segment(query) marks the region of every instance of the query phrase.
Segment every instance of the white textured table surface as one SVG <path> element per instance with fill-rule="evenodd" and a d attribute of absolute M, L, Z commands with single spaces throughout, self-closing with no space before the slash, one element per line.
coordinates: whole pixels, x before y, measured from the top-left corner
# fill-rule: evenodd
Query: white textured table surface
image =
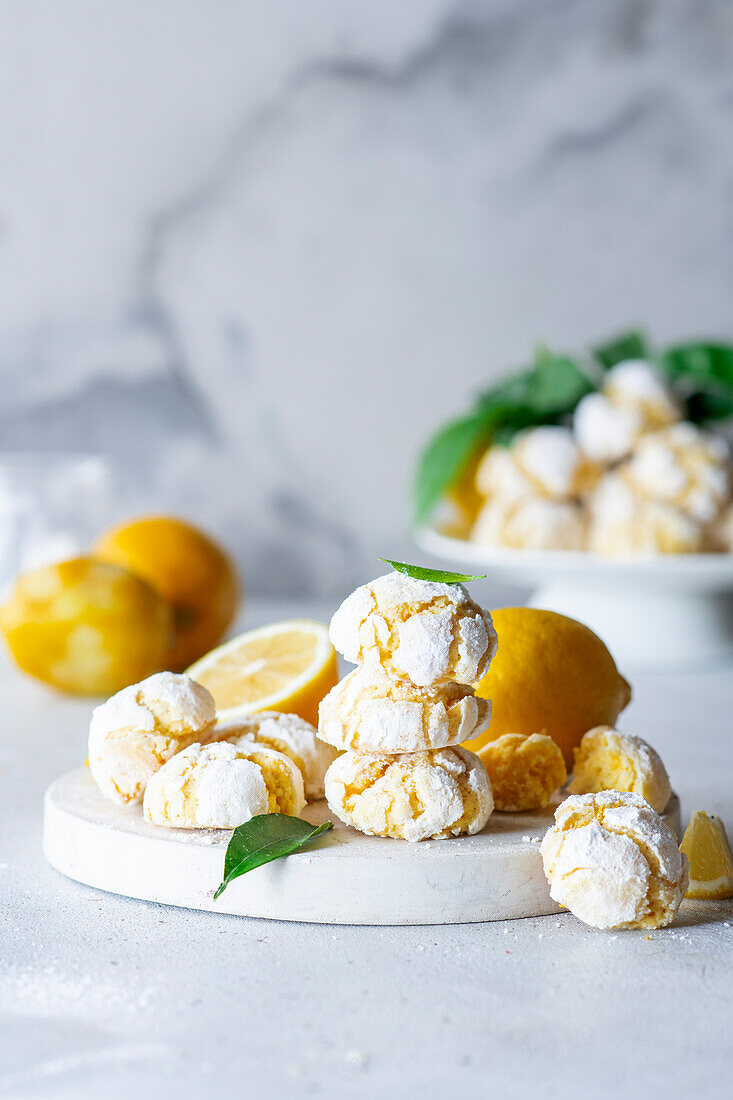
<path fill-rule="evenodd" d="M 44 863 L 40 851 L 42 795 L 47 783 L 84 757 L 89 702 L 60 699 L 2 665 L 0 683 L 4 705 L 0 752 L 0 1096 L 90 1098 L 237 1096 L 443 1097 L 455 1093 L 467 1097 L 687 1096 L 720 1089 L 732 1069 L 731 989 L 733 985 L 733 903 L 685 903 L 674 929 L 652 933 L 604 934 L 585 928 L 569 915 L 478 925 L 384 929 L 300 925 L 183 911 L 108 895 L 64 879 Z M 719 670 L 702 676 L 638 677 L 625 727 L 648 738 L 660 749 L 681 797 L 685 818 L 694 807 L 720 813 L 733 828 L 733 673 Z M 272 607 L 253 610 L 249 622 L 313 609 Z"/>

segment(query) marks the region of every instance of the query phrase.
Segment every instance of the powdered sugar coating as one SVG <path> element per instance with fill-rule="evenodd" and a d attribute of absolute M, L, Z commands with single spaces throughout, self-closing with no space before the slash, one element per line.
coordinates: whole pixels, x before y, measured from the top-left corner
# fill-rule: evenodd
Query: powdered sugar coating
<path fill-rule="evenodd" d="M 626 360 L 617 364 L 605 373 L 603 392 L 611 401 L 620 406 L 635 407 L 643 412 L 647 425 L 658 427 L 673 423 L 681 417 L 680 409 L 665 378 L 654 365 L 645 360 Z"/>
<path fill-rule="evenodd" d="M 641 495 L 628 481 L 622 467 L 606 474 L 590 499 L 589 549 L 598 553 L 618 556 L 663 553 L 691 553 L 703 550 L 705 543 L 705 530 L 699 522 L 680 508 L 664 501 L 650 500 Z"/>
<path fill-rule="evenodd" d="M 298 815 L 305 803 L 301 772 L 290 758 L 266 746 L 250 744 L 238 747 L 223 741 L 205 745 L 195 744 L 172 757 L 151 779 L 146 789 L 143 805 L 143 815 L 155 824 L 181 828 L 234 828 L 258 814 L 278 812 Z"/>
<path fill-rule="evenodd" d="M 208 690 L 185 675 L 163 672 L 122 690 L 94 709 L 90 724 L 88 751 L 90 767 L 93 777 L 104 794 L 112 800 L 123 803 L 140 801 L 150 778 L 171 756 L 194 742 L 207 740 L 212 730 L 215 716 L 214 702 Z"/>
<path fill-rule="evenodd" d="M 701 523 L 710 523 L 715 519 L 730 496 L 731 486 L 731 469 L 727 444 L 724 439 L 701 430 L 691 423 L 683 422 L 646 436 L 640 441 L 625 470 L 625 476 L 630 485 L 649 499 L 659 500 L 679 508 Z"/>
<path fill-rule="evenodd" d="M 462 748 L 448 748 L 439 750 L 398 755 L 372 754 L 361 752 L 346 752 L 333 763 L 326 775 L 326 795 L 330 809 L 346 823 L 370 835 L 387 836 L 413 841 L 445 838 L 466 833 L 473 834 L 483 828 L 493 808 L 490 784 L 485 768 L 474 754 Z"/>
<path fill-rule="evenodd" d="M 569 791 L 573 794 L 597 793 L 603 790 L 630 791 L 642 797 L 659 813 L 663 813 L 671 796 L 671 787 L 665 767 L 657 752 L 642 738 L 619 732 L 608 726 L 599 726 L 588 731 L 575 751 L 575 761 Z"/>
<path fill-rule="evenodd" d="M 393 679 L 378 669 L 360 668 L 342 679 L 321 702 L 319 713 L 319 732 L 322 739 L 339 749 L 350 749 L 376 753 L 399 754 L 456 745 L 485 731 L 490 723 L 491 707 L 488 701 L 475 696 L 472 688 L 452 682 L 435 687 L 419 688 L 407 681 Z"/>
<path fill-rule="evenodd" d="M 643 360 L 628 360 L 614 366 L 606 373 L 602 392 L 585 395 L 576 408 L 573 421 L 574 433 L 581 450 L 593 460 L 604 463 L 611 463 L 621 460 L 631 453 L 634 445 L 644 434 L 678 421 L 681 415 L 679 407 L 666 381 L 653 365 Z"/>
<path fill-rule="evenodd" d="M 394 571 L 359 588 L 344 601 L 331 619 L 330 640 L 348 661 L 379 667 L 396 677 L 409 679 L 419 687 L 454 681 L 471 684 L 485 674 L 496 650 L 496 635 L 490 615 L 471 600 L 463 586 L 415 579 Z"/>
<path fill-rule="evenodd" d="M 253 742 L 268 745 L 289 756 L 302 772 L 306 797 L 310 801 L 324 798 L 323 782 L 326 771 L 337 755 L 335 750 L 318 737 L 316 729 L 308 722 L 296 715 L 277 712 L 259 712 L 252 714 L 233 715 L 225 720 L 218 720 L 213 731 L 213 741 L 225 740 L 238 746 Z"/>
<path fill-rule="evenodd" d="M 560 499 L 575 495 L 581 487 L 583 456 L 569 428 L 557 426 L 547 426 L 528 430 L 518 437 L 514 446 L 518 463 L 545 492 L 551 498 Z"/>
<path fill-rule="evenodd" d="M 510 447 L 493 446 L 485 454 L 476 472 L 476 487 L 482 495 L 507 501 L 539 496 L 554 500 L 564 500 L 575 496 L 582 492 L 593 475 L 587 459 L 581 451 L 569 428 L 558 426 L 546 426 L 529 429 L 517 435 Z"/>
<path fill-rule="evenodd" d="M 268 813 L 269 797 L 261 768 L 231 745 L 221 743 L 204 746 L 195 743 L 173 757 L 151 779 L 145 792 L 143 811 L 146 818 L 156 824 L 182 828 L 234 828 L 256 815 Z"/>
<path fill-rule="evenodd" d="M 478 466 L 475 477 L 475 487 L 482 496 L 489 498 L 499 497 L 508 500 L 520 499 L 537 491 L 528 474 L 521 469 L 511 448 L 500 446 L 491 446 L 484 454 Z"/>
<path fill-rule="evenodd" d="M 602 793 L 568 797 L 557 809 L 554 824 L 544 837 L 541 848 L 545 873 L 551 888 L 551 897 L 586 923 L 599 928 L 658 928 L 671 923 L 684 896 L 688 882 L 687 865 L 669 828 L 644 799 L 635 794 L 607 791 Z"/>
<path fill-rule="evenodd" d="M 580 449 L 591 459 L 600 463 L 616 462 L 629 454 L 644 428 L 644 418 L 641 411 L 633 407 L 618 406 L 601 393 L 592 393 L 583 397 L 576 407 L 573 419 L 573 430 Z"/>
<path fill-rule="evenodd" d="M 537 497 L 526 497 L 517 501 L 489 500 L 483 507 L 476 520 L 470 536 L 471 540 L 481 545 L 539 550 L 583 550 L 586 543 L 586 523 L 581 505 L 570 501 L 555 501 Z"/>

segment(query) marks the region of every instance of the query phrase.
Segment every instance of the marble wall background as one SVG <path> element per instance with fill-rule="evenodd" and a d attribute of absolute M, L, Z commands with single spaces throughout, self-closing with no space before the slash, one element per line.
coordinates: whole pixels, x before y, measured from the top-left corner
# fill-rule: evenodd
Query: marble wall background
<path fill-rule="evenodd" d="M 541 339 L 568 349 L 638 321 L 660 339 L 696 334 L 733 335 L 733 5 L 723 0 L 249 0 L 3 0 L 0 11 L 0 448 L 102 451 L 114 460 L 130 500 L 183 511 L 212 526 L 234 547 L 256 591 L 332 595 L 376 570 L 375 553 L 407 553 L 408 488 L 416 450 L 435 425 Z"/>

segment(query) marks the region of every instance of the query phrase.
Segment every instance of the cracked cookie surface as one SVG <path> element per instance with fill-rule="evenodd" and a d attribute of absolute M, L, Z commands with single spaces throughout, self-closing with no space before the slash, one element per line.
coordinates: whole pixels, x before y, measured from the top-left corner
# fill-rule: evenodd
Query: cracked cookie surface
<path fill-rule="evenodd" d="M 456 745 L 485 731 L 491 719 L 491 702 L 475 696 L 472 687 L 452 682 L 435 687 L 419 688 L 407 681 L 394 679 L 377 670 L 361 667 L 348 675 L 320 702 L 319 729 L 321 738 L 337 748 L 383 753 L 407 753 Z"/>
<path fill-rule="evenodd" d="M 151 777 L 176 753 L 193 743 L 208 740 L 214 723 L 215 711 L 213 698 L 205 688 L 185 675 L 163 672 L 123 689 L 93 711 L 89 734 L 88 754 L 91 773 L 100 789 L 108 798 L 121 803 L 139 802 Z"/>
<path fill-rule="evenodd" d="M 658 753 L 644 739 L 619 732 L 608 726 L 599 726 L 587 732 L 576 749 L 571 783 L 568 788 L 571 794 L 597 793 L 606 790 L 632 792 L 644 798 L 658 813 L 662 813 L 668 804 L 672 792 L 667 772 Z"/>
<path fill-rule="evenodd" d="M 652 929 L 666 926 L 672 921 L 683 898 L 688 884 L 687 860 L 680 852 L 671 830 L 645 800 L 636 794 L 606 791 L 602 793 L 570 796 L 557 808 L 554 824 L 545 835 L 541 848 L 544 868 L 552 898 L 587 924 L 602 929 L 641 928 Z"/>
<path fill-rule="evenodd" d="M 154 824 L 182 828 L 234 828 L 258 814 L 277 813 L 297 815 L 305 804 L 302 776 L 299 769 L 289 757 L 266 746 L 250 743 L 244 749 L 222 741 L 205 745 L 193 744 L 170 759 L 151 779 L 146 788 L 143 804 L 144 816 Z"/>
<path fill-rule="evenodd" d="M 216 741 L 226 741 L 242 748 L 253 742 L 265 745 L 289 756 L 299 768 L 303 777 L 306 798 L 310 801 L 324 798 L 323 782 L 326 771 L 337 755 L 333 748 L 318 736 L 315 728 L 297 715 L 270 711 L 264 711 L 217 721 L 211 738 Z"/>
<path fill-rule="evenodd" d="M 331 620 L 330 635 L 332 643 L 350 662 L 379 668 L 395 677 L 409 680 L 419 686 L 437 685 L 453 680 L 470 685 L 482 676 L 488 668 L 497 646 L 496 635 L 490 615 L 475 603 L 462 586 L 415 579 L 393 571 L 357 589 L 341 605 Z"/>
<path fill-rule="evenodd" d="M 326 775 L 326 795 L 330 809 L 344 822 L 367 834 L 416 841 L 476 833 L 484 827 L 493 808 L 490 783 L 484 766 L 474 754 L 462 748 L 447 748 L 441 750 L 395 755 L 347 752 L 336 760 Z"/>

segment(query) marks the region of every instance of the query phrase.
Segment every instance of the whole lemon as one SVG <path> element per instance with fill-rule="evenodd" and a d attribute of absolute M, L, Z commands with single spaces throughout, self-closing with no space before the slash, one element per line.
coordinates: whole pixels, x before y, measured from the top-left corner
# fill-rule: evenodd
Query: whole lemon
<path fill-rule="evenodd" d="M 530 734 L 546 732 L 562 749 L 567 766 L 572 767 L 574 750 L 587 730 L 598 725 L 614 725 L 619 714 L 630 701 L 631 691 L 629 684 L 618 671 L 611 654 L 601 639 L 582 623 L 556 612 L 526 607 L 497 609 L 491 613 L 498 636 L 498 650 L 486 675 L 476 686 L 476 694 L 492 701 L 492 717 L 489 729 L 478 738 L 466 742 L 467 747 L 476 753 L 487 742 L 508 733 Z"/>
<path fill-rule="evenodd" d="M 0 610 L 0 625 L 15 661 L 27 674 L 67 692 L 86 695 L 109 695 L 166 667 L 174 617 L 169 604 L 144 581 L 126 570 L 84 556 L 20 574 L 8 600 Z"/>
<path fill-rule="evenodd" d="M 149 516 L 126 521 L 108 529 L 94 543 L 92 551 L 97 557 L 127 569 L 143 578 L 174 607 L 175 641 L 166 667 L 176 670 L 186 668 L 218 643 L 235 615 L 239 600 L 239 583 L 235 566 L 227 554 L 212 538 L 188 522 L 170 516 Z"/>

